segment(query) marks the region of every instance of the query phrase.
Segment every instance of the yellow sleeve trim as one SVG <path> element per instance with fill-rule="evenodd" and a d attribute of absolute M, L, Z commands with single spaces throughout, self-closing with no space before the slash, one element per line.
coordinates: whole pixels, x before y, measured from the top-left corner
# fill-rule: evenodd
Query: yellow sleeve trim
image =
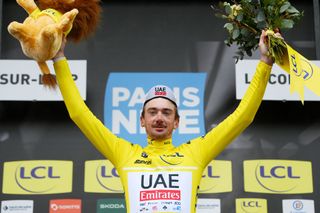
<path fill-rule="evenodd" d="M 39 8 L 38 8 L 34 10 L 29 16 L 35 19 L 36 19 L 41 12 Z"/>

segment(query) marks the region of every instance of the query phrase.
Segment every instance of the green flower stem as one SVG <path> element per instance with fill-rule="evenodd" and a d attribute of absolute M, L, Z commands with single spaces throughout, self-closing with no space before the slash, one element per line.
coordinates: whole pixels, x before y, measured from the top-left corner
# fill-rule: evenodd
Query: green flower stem
<path fill-rule="evenodd" d="M 275 61 L 276 62 L 280 64 L 283 64 L 283 57 L 287 49 L 286 45 L 283 39 L 275 36 L 273 35 L 268 35 L 268 42 L 269 50 L 269 54 Z"/>
<path fill-rule="evenodd" d="M 258 34 L 258 31 L 246 24 L 247 23 L 239 22 L 238 20 L 231 18 L 226 18 L 231 22 L 232 22 L 236 23 L 239 27 L 243 27 L 247 29 L 253 33 L 256 34 Z"/>

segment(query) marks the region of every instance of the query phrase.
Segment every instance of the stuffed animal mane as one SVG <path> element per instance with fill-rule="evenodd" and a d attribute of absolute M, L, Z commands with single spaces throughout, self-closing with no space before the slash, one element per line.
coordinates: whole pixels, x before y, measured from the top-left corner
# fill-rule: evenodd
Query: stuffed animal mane
<path fill-rule="evenodd" d="M 42 10 L 50 8 L 57 10 L 63 14 L 75 8 L 79 11 L 78 15 L 76 17 L 73 22 L 73 26 L 72 29 L 66 38 L 75 42 L 79 42 L 81 40 L 85 39 L 93 33 L 97 27 L 99 23 L 100 18 L 101 8 L 99 4 L 100 0 L 74 0 L 73 2 L 69 0 L 36 0 L 38 7 Z"/>
<path fill-rule="evenodd" d="M 101 0 L 20 0 L 16 0 L 19 5 L 24 8 L 29 15 L 24 21 L 23 23 L 11 22 L 8 27 L 9 33 L 14 37 L 19 40 L 24 54 L 29 57 L 37 61 L 38 64 L 43 75 L 42 80 L 44 85 L 53 88 L 56 86 L 55 76 L 51 74 L 46 62 L 54 57 L 60 49 L 62 43 L 63 37 L 67 37 L 67 39 L 72 41 L 77 42 L 87 38 L 93 33 L 99 24 L 101 9 L 99 4 Z"/>

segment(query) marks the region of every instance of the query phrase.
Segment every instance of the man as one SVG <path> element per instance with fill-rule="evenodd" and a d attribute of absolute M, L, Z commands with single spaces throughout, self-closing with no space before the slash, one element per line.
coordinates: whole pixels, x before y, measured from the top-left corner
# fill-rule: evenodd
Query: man
<path fill-rule="evenodd" d="M 223 151 L 225 147 L 251 123 L 260 104 L 269 78 L 273 62 L 268 56 L 268 51 L 265 44 L 266 36 L 264 31 L 260 39 L 261 60 L 257 68 L 256 72 L 246 93 L 236 110 L 216 127 L 209 132 L 205 136 L 194 139 L 177 147 L 172 146 L 172 131 L 179 126 L 179 116 L 175 98 L 171 90 L 166 86 L 161 85 L 153 87 L 147 94 L 140 120 L 141 126 L 146 128 L 148 145 L 144 148 L 116 136 L 95 117 L 82 100 L 71 76 L 67 61 L 64 56 L 64 45 L 60 51 L 53 60 L 59 86 L 71 118 L 92 143 L 105 157 L 111 161 L 119 173 L 125 193 L 127 212 L 181 212 L 186 213 L 195 212 L 197 193 L 203 171 L 211 160 Z"/>

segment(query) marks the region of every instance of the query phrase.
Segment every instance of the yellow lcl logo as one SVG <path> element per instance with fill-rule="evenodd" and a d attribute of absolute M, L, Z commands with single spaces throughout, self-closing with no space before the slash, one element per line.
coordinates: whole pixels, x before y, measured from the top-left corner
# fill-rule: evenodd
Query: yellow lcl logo
<path fill-rule="evenodd" d="M 208 165 L 204 171 L 202 177 L 200 184 L 199 193 L 216 193 L 231 192 L 232 190 L 232 166 L 231 161 L 216 160 L 212 160 Z"/>
<path fill-rule="evenodd" d="M 44 161 L 38 160 L 33 161 L 26 161 L 6 162 L 4 163 L 3 190 L 3 194 L 48 194 L 63 193 L 67 193 L 72 191 L 72 171 L 73 163 L 70 161 L 52 161 L 48 160 Z"/>
<path fill-rule="evenodd" d="M 240 199 L 236 199 L 236 213 L 267 213 L 267 201 L 266 199 L 248 198 L 238 198 Z"/>
<path fill-rule="evenodd" d="M 244 169 L 245 191 L 248 192 L 271 193 L 274 194 L 286 194 L 309 193 L 313 193 L 312 168 L 311 162 L 301 161 L 279 160 L 249 160 L 244 162 Z"/>
<path fill-rule="evenodd" d="M 85 187 L 84 191 L 86 192 L 105 193 L 121 193 L 123 192 L 123 188 L 118 174 L 112 163 L 108 160 L 93 160 L 91 161 L 86 161 L 85 164 Z"/>

